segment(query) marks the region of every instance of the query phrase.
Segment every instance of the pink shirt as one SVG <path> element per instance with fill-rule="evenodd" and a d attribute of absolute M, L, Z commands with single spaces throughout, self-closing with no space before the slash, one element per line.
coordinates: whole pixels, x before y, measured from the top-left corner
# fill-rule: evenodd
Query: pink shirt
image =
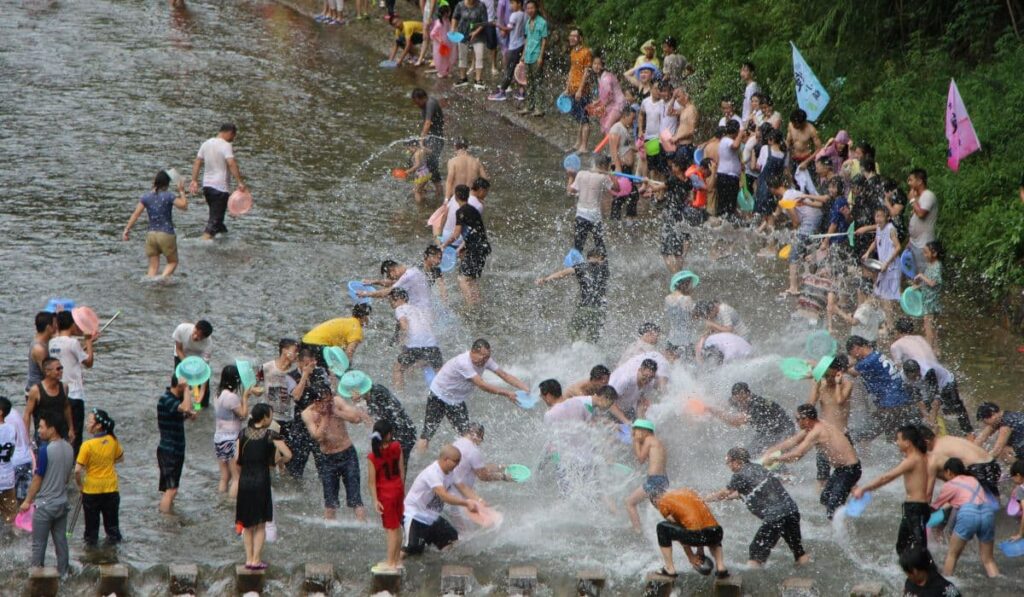
<path fill-rule="evenodd" d="M 975 491 L 980 485 L 977 479 L 971 476 L 960 475 L 943 484 L 942 488 L 938 496 L 932 504 L 932 509 L 939 509 L 948 504 L 956 507 L 960 507 L 970 502 L 979 505 L 984 505 L 986 501 L 986 493 L 984 489 L 979 489 Z M 970 499 L 973 493 L 974 499 Z"/>

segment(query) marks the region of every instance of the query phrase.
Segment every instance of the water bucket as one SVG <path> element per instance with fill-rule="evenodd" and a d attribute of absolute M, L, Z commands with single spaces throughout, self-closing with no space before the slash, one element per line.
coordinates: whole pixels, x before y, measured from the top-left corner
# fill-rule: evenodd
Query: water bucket
<path fill-rule="evenodd" d="M 623 423 L 618 426 L 617 436 L 618 440 L 624 444 L 628 445 L 632 445 L 632 429 L 630 425 L 631 424 Z"/>
<path fill-rule="evenodd" d="M 618 180 L 619 185 L 619 189 L 617 192 L 613 192 L 613 195 L 617 197 L 626 197 L 632 192 L 633 188 L 633 184 L 629 178 L 623 177 Z"/>
<path fill-rule="evenodd" d="M 703 148 L 697 148 L 694 153 L 694 160 L 695 164 L 700 165 L 704 158 L 704 152 Z"/>
<path fill-rule="evenodd" d="M 83 305 L 82 307 L 76 307 L 71 310 L 73 320 L 80 330 L 86 335 L 90 336 L 95 335 L 99 328 L 99 322 L 98 317 L 92 309 Z"/>
<path fill-rule="evenodd" d="M 174 168 L 170 168 L 165 170 L 165 172 L 168 176 L 170 180 L 170 188 L 176 188 L 182 179 L 181 174 Z"/>
<path fill-rule="evenodd" d="M 689 398 L 685 404 L 684 409 L 687 413 L 695 417 L 704 415 L 707 411 L 707 407 L 703 401 L 695 398 Z"/>
<path fill-rule="evenodd" d="M 243 390 L 246 390 L 256 385 L 257 380 L 256 375 L 251 363 L 249 361 L 242 359 L 235 359 L 235 365 L 238 370 Z"/>
<path fill-rule="evenodd" d="M 928 520 L 926 524 L 927 527 L 930 528 L 936 527 L 942 524 L 945 520 L 946 513 L 945 510 L 939 509 L 932 513 Z"/>
<path fill-rule="evenodd" d="M 568 172 L 579 172 L 581 168 L 581 161 L 579 157 L 576 153 L 571 153 L 564 158 L 563 163 L 563 168 Z"/>
<path fill-rule="evenodd" d="M 397 180 L 401 180 L 403 181 L 408 178 L 408 174 L 407 170 L 400 168 L 393 168 L 391 172 L 392 177 Z"/>
<path fill-rule="evenodd" d="M 912 286 L 905 289 L 901 296 L 900 301 L 901 307 L 906 314 L 915 317 L 920 317 L 923 313 L 923 297 L 922 292 L 917 288 Z"/>
<path fill-rule="evenodd" d="M 498 526 L 503 522 L 503 515 L 499 512 L 488 506 L 478 505 L 478 511 L 474 513 L 468 510 L 463 511 L 467 518 L 475 524 L 483 528 L 490 528 Z"/>
<path fill-rule="evenodd" d="M 15 527 L 25 532 L 31 533 L 33 528 L 32 521 L 35 508 L 35 504 L 31 504 L 28 510 L 19 512 L 14 519 L 14 523 Z"/>
<path fill-rule="evenodd" d="M 804 353 L 809 359 L 819 359 L 826 356 L 833 356 L 837 353 L 838 347 L 838 343 L 827 330 L 817 330 L 809 334 L 805 342 Z"/>
<path fill-rule="evenodd" d="M 64 298 L 50 298 L 45 307 L 44 306 L 44 311 L 54 313 L 64 310 L 72 310 L 75 306 L 75 300 Z"/>
<path fill-rule="evenodd" d="M 246 214 L 253 208 L 253 199 L 251 194 L 247 191 L 236 190 L 229 196 L 227 210 L 230 215 L 236 217 Z"/>
<path fill-rule="evenodd" d="M 465 38 L 464 34 L 456 31 L 451 31 L 447 33 L 447 38 L 450 42 L 458 44 L 462 42 Z"/>
<path fill-rule="evenodd" d="M 647 156 L 655 156 L 660 154 L 662 149 L 661 147 L 660 140 L 656 138 L 645 140 L 644 144 L 645 152 Z"/>
<path fill-rule="evenodd" d="M 505 469 L 505 473 L 514 481 L 518 483 L 522 483 L 530 479 L 532 474 L 529 468 L 524 465 L 518 464 L 510 464 Z"/>
<path fill-rule="evenodd" d="M 811 375 L 813 369 L 811 365 L 801 358 L 790 357 L 782 360 L 779 365 L 783 375 L 790 379 L 795 380 L 805 379 Z"/>
<path fill-rule="evenodd" d="M 848 516 L 856 518 L 861 516 L 865 510 L 872 501 L 872 492 L 865 492 L 861 498 L 859 499 L 852 497 L 848 499 L 846 506 L 846 513 Z"/>
<path fill-rule="evenodd" d="M 584 262 L 584 257 L 580 251 L 574 248 L 567 253 L 567 254 L 563 260 L 563 266 L 567 268 L 572 267 L 579 264 Z"/>
<path fill-rule="evenodd" d="M 519 406 L 524 409 L 531 409 L 536 405 L 539 400 L 539 396 L 532 395 L 524 391 L 516 391 L 516 401 Z"/>
<path fill-rule="evenodd" d="M 904 250 L 900 257 L 900 267 L 902 272 L 908 279 L 913 280 L 917 273 L 914 258 L 912 251 L 909 248 Z"/>
<path fill-rule="evenodd" d="M 1006 541 L 999 543 L 999 547 L 1003 554 L 1010 558 L 1024 556 L 1024 539 L 1020 539 L 1015 541 Z"/>
<path fill-rule="evenodd" d="M 782 199 L 778 202 L 778 206 L 783 209 L 792 209 L 796 207 L 797 203 L 797 199 Z"/>
<path fill-rule="evenodd" d="M 176 377 L 185 381 L 189 386 L 196 387 L 200 386 L 205 383 L 210 379 L 212 371 L 208 363 L 199 356 L 189 356 L 182 360 L 176 368 L 175 373 Z"/>
<path fill-rule="evenodd" d="M 742 184 L 737 196 L 737 204 L 742 211 L 751 212 L 754 207 L 754 198 L 746 187 Z"/>
<path fill-rule="evenodd" d="M 362 396 L 369 392 L 373 385 L 372 379 L 368 375 L 361 371 L 357 370 L 351 370 L 344 374 L 339 381 L 337 390 L 339 395 L 345 398 L 352 398 L 353 393 L 357 393 Z"/>
<path fill-rule="evenodd" d="M 833 356 L 827 355 L 820 358 L 820 359 L 812 370 L 812 376 L 815 381 L 820 381 L 824 376 L 834 360 Z"/>
<path fill-rule="evenodd" d="M 328 346 L 323 348 L 322 355 L 324 361 L 329 369 L 334 375 L 339 377 L 344 375 L 348 369 L 350 364 L 347 355 L 342 348 L 335 346 Z"/>
<path fill-rule="evenodd" d="M 793 247 L 789 244 L 787 244 L 781 248 L 777 255 L 779 259 L 788 259 L 790 255 Z"/>
<path fill-rule="evenodd" d="M 440 270 L 445 273 L 451 271 L 457 265 L 457 250 L 453 247 L 447 246 L 442 253 L 442 257 L 440 265 Z"/>
<path fill-rule="evenodd" d="M 378 67 L 388 69 L 395 68 L 398 66 L 398 62 L 393 60 L 384 60 L 379 63 Z"/>
<path fill-rule="evenodd" d="M 363 284 L 361 281 L 354 280 L 347 283 L 348 294 L 351 299 L 358 304 L 361 303 L 368 303 L 372 300 L 367 297 L 360 297 L 356 294 L 359 292 L 373 292 L 375 289 L 371 286 Z"/>
<path fill-rule="evenodd" d="M 682 270 L 673 275 L 669 284 L 669 291 L 673 291 L 678 283 L 683 280 L 690 279 L 691 281 L 690 286 L 691 290 L 696 288 L 700 282 L 700 278 L 692 272 L 688 270 Z"/>
<path fill-rule="evenodd" d="M 572 98 L 565 94 L 561 94 L 556 100 L 556 107 L 562 114 L 569 113 L 572 109 L 573 102 Z"/>

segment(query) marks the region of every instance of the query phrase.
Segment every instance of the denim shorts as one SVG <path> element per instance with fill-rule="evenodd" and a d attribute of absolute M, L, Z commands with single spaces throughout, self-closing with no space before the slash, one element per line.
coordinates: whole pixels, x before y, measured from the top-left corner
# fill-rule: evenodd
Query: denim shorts
<path fill-rule="evenodd" d="M 981 543 L 993 543 L 995 534 L 995 510 L 976 504 L 966 504 L 958 509 L 952 532 L 965 541 L 969 541 L 976 536 Z"/>
<path fill-rule="evenodd" d="M 346 498 L 346 505 L 350 508 L 355 508 L 363 505 L 360 492 L 360 475 L 357 451 L 353 445 L 339 453 L 323 454 L 316 462 L 320 479 L 322 483 L 325 508 L 336 509 L 340 506 L 339 496 L 341 483 L 345 486 Z"/>

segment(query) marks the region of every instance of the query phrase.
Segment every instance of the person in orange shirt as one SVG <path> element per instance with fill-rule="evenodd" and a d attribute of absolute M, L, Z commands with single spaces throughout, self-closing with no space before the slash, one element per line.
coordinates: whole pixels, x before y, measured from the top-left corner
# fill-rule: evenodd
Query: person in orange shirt
<path fill-rule="evenodd" d="M 570 69 L 567 78 L 564 93 L 572 99 L 572 107 L 570 113 L 580 125 L 577 142 L 572 151 L 583 153 L 587 152 L 590 128 L 589 118 L 586 108 L 591 102 L 591 74 L 592 53 L 590 49 L 583 44 L 581 31 L 575 28 L 570 30 L 568 36 Z"/>
<path fill-rule="evenodd" d="M 684 175 L 689 181 L 693 189 L 692 198 L 683 215 L 692 226 L 700 226 L 707 218 L 707 180 L 711 174 L 712 159 L 705 158 L 700 164 L 691 164 L 686 170 Z"/>
<path fill-rule="evenodd" d="M 724 555 L 722 547 L 723 530 L 705 502 L 691 489 L 682 488 L 650 495 L 650 500 L 665 519 L 657 524 L 657 537 L 664 564 L 658 574 L 674 578 L 679 575 L 674 567 L 672 541 L 679 542 L 692 566 L 702 575 L 709 575 L 713 568 L 717 569 L 716 575 L 719 579 L 728 577 L 729 573 L 724 563 Z M 708 558 L 703 551 L 708 546 L 714 559 Z"/>

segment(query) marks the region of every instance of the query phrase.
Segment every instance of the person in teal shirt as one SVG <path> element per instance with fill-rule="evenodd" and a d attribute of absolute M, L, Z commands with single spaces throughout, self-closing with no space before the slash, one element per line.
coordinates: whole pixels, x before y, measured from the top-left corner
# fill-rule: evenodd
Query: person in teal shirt
<path fill-rule="evenodd" d="M 522 61 L 526 65 L 527 73 L 527 88 L 525 106 L 518 112 L 524 115 L 532 111 L 534 116 L 540 117 L 544 115 L 540 84 L 543 71 L 544 53 L 549 33 L 547 21 L 538 12 L 536 0 L 527 0 L 525 10 L 527 18 L 526 27 L 526 41 Z"/>

